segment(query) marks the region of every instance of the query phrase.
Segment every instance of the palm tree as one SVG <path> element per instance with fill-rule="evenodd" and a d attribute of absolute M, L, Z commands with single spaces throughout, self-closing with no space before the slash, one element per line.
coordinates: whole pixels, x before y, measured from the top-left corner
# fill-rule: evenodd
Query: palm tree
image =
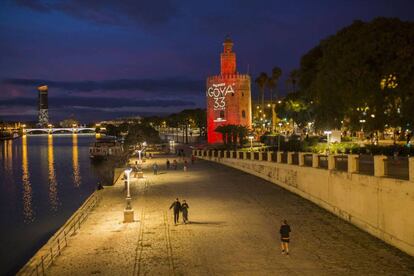
<path fill-rule="evenodd" d="M 262 109 L 262 113 L 264 110 L 264 95 L 266 84 L 269 78 L 267 74 L 265 72 L 261 72 L 259 76 L 255 79 L 255 82 L 259 87 L 260 94 L 259 94 L 261 101 Z M 258 102 L 259 103 L 260 99 Z"/>
<path fill-rule="evenodd" d="M 290 72 L 287 81 L 286 79 L 286 84 L 291 86 L 293 94 L 294 93 L 296 92 L 296 86 L 298 82 L 299 76 L 299 71 L 296 69 L 295 69 Z"/>
<path fill-rule="evenodd" d="M 279 79 L 282 74 L 282 70 L 278 67 L 277 66 L 272 69 L 272 74 L 270 79 L 269 79 L 267 84 L 270 90 L 270 103 L 271 109 L 272 127 L 272 131 L 273 133 L 275 123 L 276 123 L 274 119 L 275 118 L 274 113 L 275 111 L 273 105 L 273 91 L 275 91 L 276 99 L 278 98 L 277 87 Z"/>
<path fill-rule="evenodd" d="M 276 66 L 272 69 L 272 73 L 271 78 L 274 86 L 273 87 L 273 88 L 276 93 L 276 99 L 277 97 L 277 86 L 279 79 L 282 74 L 282 69 Z"/>

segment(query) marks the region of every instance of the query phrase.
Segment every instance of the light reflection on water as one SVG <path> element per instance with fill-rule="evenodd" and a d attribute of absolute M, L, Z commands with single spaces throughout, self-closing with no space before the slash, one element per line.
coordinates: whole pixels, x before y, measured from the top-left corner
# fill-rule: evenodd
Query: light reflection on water
<path fill-rule="evenodd" d="M 54 159 L 53 140 L 53 135 L 49 134 L 48 137 L 48 173 L 49 193 L 49 197 L 51 208 L 53 211 L 57 211 L 59 202 L 59 200 L 57 192 L 57 185 L 55 167 Z"/>
<path fill-rule="evenodd" d="M 34 253 L 70 216 L 96 188 L 96 184 L 101 181 L 104 185 L 110 183 L 101 180 L 101 176 L 109 177 L 113 170 L 108 166 L 100 164 L 94 165 L 90 163 L 88 147 L 95 140 L 94 136 L 76 135 L 56 136 L 49 135 L 35 136 L 25 136 L 15 140 L 0 141 L 0 254 L 2 258 L 2 265 L 0 265 L 0 275 L 14 274 L 18 268 L 28 260 Z"/>
<path fill-rule="evenodd" d="M 34 214 L 32 206 L 32 187 L 30 181 L 29 165 L 28 161 L 27 148 L 27 137 L 25 134 L 22 138 L 22 173 L 23 195 L 23 209 L 24 221 L 27 223 L 33 222 L 34 218 Z"/>
<path fill-rule="evenodd" d="M 72 137 L 72 154 L 73 174 L 73 180 L 75 187 L 79 187 L 81 184 L 81 177 L 79 169 L 78 147 L 78 136 L 77 134 L 73 134 Z"/>

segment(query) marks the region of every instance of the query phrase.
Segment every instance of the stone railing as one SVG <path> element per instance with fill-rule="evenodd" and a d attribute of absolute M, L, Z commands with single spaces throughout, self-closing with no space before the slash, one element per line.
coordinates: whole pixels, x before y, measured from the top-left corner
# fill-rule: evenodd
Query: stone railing
<path fill-rule="evenodd" d="M 414 181 L 414 157 L 401 158 L 401 162 L 394 160 L 394 157 L 388 157 L 383 155 L 367 156 L 365 161 L 361 160 L 360 155 L 350 154 L 336 155 L 338 154 L 329 154 L 327 155 L 303 152 L 257 152 L 243 151 L 193 150 L 193 155 L 200 157 L 235 158 L 235 159 L 264 161 L 288 164 L 291 165 L 306 166 L 316 168 L 339 171 L 351 173 L 358 173 L 380 177 L 387 177 L 405 180 Z M 391 162 L 396 163 L 397 169 L 394 173 L 391 168 L 389 169 Z"/>
<path fill-rule="evenodd" d="M 20 270 L 16 275 L 46 275 L 47 268 L 52 265 L 56 257 L 60 256 L 63 249 L 68 246 L 68 241 L 69 237 L 75 234 L 80 228 L 82 224 L 88 217 L 91 212 L 98 204 L 101 198 L 100 191 L 95 191 L 69 219 L 48 241 Z"/>

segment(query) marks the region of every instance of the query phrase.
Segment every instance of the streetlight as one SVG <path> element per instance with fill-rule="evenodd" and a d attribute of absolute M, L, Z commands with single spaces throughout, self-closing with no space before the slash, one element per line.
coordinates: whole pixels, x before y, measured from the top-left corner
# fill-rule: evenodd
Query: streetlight
<path fill-rule="evenodd" d="M 130 187 L 130 174 L 132 171 L 132 169 L 130 167 L 128 170 L 127 168 L 124 172 L 127 178 L 125 182 L 127 185 L 127 192 L 126 203 L 126 207 L 124 210 L 124 222 L 126 223 L 135 221 L 134 220 L 134 211 L 132 208 L 131 204 Z"/>
<path fill-rule="evenodd" d="M 254 136 L 253 135 L 249 135 L 248 138 L 250 141 L 250 151 L 253 151 L 253 142 Z"/>
<path fill-rule="evenodd" d="M 280 141 L 281 131 L 282 123 L 280 122 L 277 124 L 279 125 L 279 129 L 278 142 L 278 151 L 280 151 Z"/>
<path fill-rule="evenodd" d="M 330 141 L 330 136 L 332 133 L 332 131 L 324 131 L 324 134 L 327 135 L 327 142 L 329 145 Z"/>

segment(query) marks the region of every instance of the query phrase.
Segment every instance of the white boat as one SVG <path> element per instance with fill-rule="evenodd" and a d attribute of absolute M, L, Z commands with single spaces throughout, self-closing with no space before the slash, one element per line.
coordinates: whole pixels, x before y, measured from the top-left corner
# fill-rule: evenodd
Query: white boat
<path fill-rule="evenodd" d="M 121 156 L 123 153 L 123 147 L 122 143 L 119 142 L 116 137 L 112 136 L 104 136 L 104 137 L 96 139 L 96 140 L 91 146 L 89 149 L 90 158 L 98 160 Z"/>

